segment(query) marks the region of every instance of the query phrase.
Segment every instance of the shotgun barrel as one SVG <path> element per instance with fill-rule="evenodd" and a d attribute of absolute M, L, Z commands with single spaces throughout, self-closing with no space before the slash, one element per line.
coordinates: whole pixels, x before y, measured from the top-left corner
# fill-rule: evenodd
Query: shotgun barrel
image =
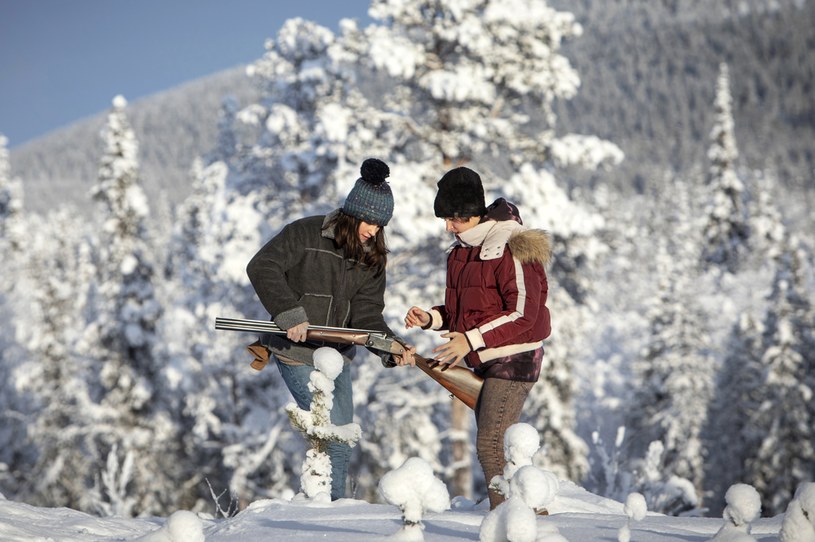
<path fill-rule="evenodd" d="M 483 384 L 483 379 L 467 368 L 439 364 L 434 360 L 414 355 L 417 367 L 469 407 L 474 410 Z M 306 339 L 363 346 L 397 355 L 404 354 L 404 347 L 398 340 L 388 337 L 382 332 L 358 329 L 321 326 L 309 326 Z M 273 322 L 269 321 L 216 317 L 215 328 L 219 330 L 280 334 L 285 335 L 286 331 Z M 252 364 L 258 371 L 265 366 L 269 358 L 268 349 L 258 341 L 247 347 L 255 359 Z"/>

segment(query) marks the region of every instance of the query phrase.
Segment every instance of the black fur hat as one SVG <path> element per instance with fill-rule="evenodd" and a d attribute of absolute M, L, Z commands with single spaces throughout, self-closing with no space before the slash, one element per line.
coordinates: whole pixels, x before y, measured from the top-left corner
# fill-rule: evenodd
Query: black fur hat
<path fill-rule="evenodd" d="M 459 167 L 447 172 L 437 183 L 438 191 L 434 203 L 435 216 L 442 218 L 451 218 L 456 217 L 467 218 L 475 216 L 482 216 L 486 213 L 485 196 L 480 176 L 474 171 L 465 167 Z"/>

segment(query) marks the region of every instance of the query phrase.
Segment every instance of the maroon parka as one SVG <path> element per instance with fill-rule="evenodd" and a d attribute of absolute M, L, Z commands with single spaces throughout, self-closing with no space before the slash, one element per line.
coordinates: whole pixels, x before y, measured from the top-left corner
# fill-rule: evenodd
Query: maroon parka
<path fill-rule="evenodd" d="M 528 229 L 514 221 L 500 221 L 488 220 L 461 234 L 448 256 L 445 303 L 432 309 L 432 328 L 465 333 L 474 350 L 467 355 L 466 361 L 478 374 L 514 380 L 536 381 L 540 372 L 543 340 L 551 334 L 550 314 L 547 306 L 548 285 L 545 267 L 551 256 L 551 245 L 548 234 L 542 230 Z"/>

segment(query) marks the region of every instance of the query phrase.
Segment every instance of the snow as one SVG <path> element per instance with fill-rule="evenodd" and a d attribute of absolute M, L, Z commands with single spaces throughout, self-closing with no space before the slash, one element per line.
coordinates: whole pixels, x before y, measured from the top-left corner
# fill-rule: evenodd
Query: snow
<path fill-rule="evenodd" d="M 402 524 L 401 511 L 395 506 L 348 499 L 325 503 L 279 499 L 255 501 L 234 517 L 222 518 L 200 516 L 200 524 L 207 542 L 266 542 L 271 540 L 306 541 L 329 539 L 333 542 L 382 541 L 397 532 Z M 168 518 L 102 518 L 66 508 L 40 508 L 22 503 L 0 500 L 0 540 L 7 542 L 55 541 L 64 542 L 86 542 L 90 540 L 136 540 L 163 529 L 177 538 L 154 538 L 149 540 L 193 541 L 198 525 L 187 513 L 181 517 L 180 526 L 186 526 L 184 533 L 176 533 L 167 525 L 177 512 Z M 622 504 L 590 494 L 572 483 L 561 480 L 559 493 L 548 507 L 550 516 L 537 516 L 535 520 L 539 533 L 556 528 L 562 537 L 571 542 L 608 541 L 617 540 L 617 531 L 628 521 Z M 701 542 L 710 540 L 722 526 L 722 519 L 673 517 L 656 514 L 650 514 L 632 527 L 631 540 L 637 542 Z M 449 510 L 424 514 L 424 539 L 428 542 L 479 541 L 479 528 L 486 515 L 485 503 L 474 505 L 468 501 L 460 501 Z M 752 526 L 752 537 L 759 542 L 777 541 L 782 517 L 758 519 Z M 784 542 L 806 542 L 808 538 L 785 538 Z"/>
<path fill-rule="evenodd" d="M 556 497 L 559 491 L 559 481 L 552 472 L 542 469 L 532 464 L 532 459 L 535 454 L 540 452 L 540 436 L 534 427 L 525 423 L 517 423 L 507 428 L 504 437 L 504 455 L 507 462 L 502 474 L 493 478 L 490 485 L 507 498 L 487 515 L 480 528 L 480 540 L 484 542 L 521 542 L 525 541 L 534 542 L 542 532 L 538 530 L 537 515 L 548 510 L 548 506 Z M 558 540 L 560 535 L 557 529 L 549 525 L 546 531 L 548 540 Z"/>
<path fill-rule="evenodd" d="M 401 540 L 415 540 L 420 541 L 424 539 L 421 532 L 423 515 L 426 511 L 435 512 L 442 512 L 450 507 L 450 499 L 448 491 L 443 482 L 434 476 L 432 467 L 423 459 L 416 457 L 411 457 L 402 466 L 387 473 L 383 476 L 379 484 L 379 492 L 387 502 L 398 507 L 402 511 L 403 523 L 402 530 L 393 536 Z"/>
<path fill-rule="evenodd" d="M 624 511 L 628 517 L 628 522 L 618 531 L 618 542 L 630 542 L 633 523 L 641 521 L 646 517 L 647 511 L 647 506 L 645 498 L 642 494 L 634 492 L 628 495 L 625 502 Z"/>
<path fill-rule="evenodd" d="M 797 492 L 795 497 L 788 505 L 783 521 L 779 538 L 781 542 L 815 542 L 815 483 L 808 483 L 801 486 Z"/>
<path fill-rule="evenodd" d="M 677 430 L 633 455 L 631 441 L 642 424 L 614 424 L 641 408 L 629 401 L 632 390 L 650 383 L 629 378 L 649 342 L 649 325 L 665 328 L 655 341 L 670 341 L 684 326 L 703 335 L 685 339 L 694 356 L 669 347 L 656 358 L 666 375 L 707 375 L 728 353 L 724 339 L 741 312 L 763 322 L 770 344 L 750 347 L 771 366 L 760 395 L 770 420 L 783 419 L 778 412 L 811 402 L 811 381 L 773 369 L 791 361 L 800 366 L 805 343 L 791 344 L 806 328 L 776 312 L 790 304 L 770 298 L 771 255 L 783 255 L 781 214 L 757 185 L 760 230 L 768 246 L 753 257 L 765 263 L 732 275 L 701 275 L 680 263 L 697 261 L 700 217 L 721 216 L 721 197 L 705 213 L 699 179 L 683 179 L 679 190 L 625 201 L 564 183 L 551 166 L 605 167 L 624 158 L 618 146 L 589 135 L 557 136 L 551 100 L 573 96 L 581 80 L 555 46 L 582 31 L 570 14 L 555 13 L 532 0 L 490 2 L 483 21 L 468 13 L 476 0 L 454 0 L 448 4 L 462 24 L 427 26 L 410 0 L 378 1 L 370 12 L 390 25 L 371 27 L 346 55 L 366 53 L 365 62 L 400 79 L 372 105 L 350 93 L 345 102 L 319 100 L 334 75 L 323 49 L 335 41 L 326 31 L 301 22 L 288 25 L 262 62 L 249 68 L 266 87 L 271 99 L 236 110 L 238 134 L 263 133 L 200 171 L 200 214 L 187 216 L 195 243 L 163 244 L 142 232 L 125 243 L 107 243 L 96 223 L 43 221 L 33 215 L 24 230 L 50 233 L 48 245 L 27 244 L 26 260 L 5 269 L 0 312 L 21 322 L 0 337 L 4 456 L 0 459 L 0 475 L 11 498 L 33 502 L 72 502 L 105 518 L 63 508 L 38 507 L 0 499 L 0 540 L 270 540 L 378 540 L 397 537 L 431 540 L 513 539 L 655 541 L 750 540 L 815 541 L 815 490 L 806 484 L 792 500 L 793 483 L 813 471 L 792 462 L 788 444 L 811 439 L 802 431 L 789 436 L 762 422 L 752 426 L 763 438 L 755 463 L 774 466 L 759 488 L 785 516 L 758 519 L 757 490 L 737 483 L 723 496 L 731 480 L 746 478 L 742 459 L 721 446 L 723 440 L 747 449 L 738 428 L 725 425 L 724 438 L 699 445 L 700 392 L 679 396 L 658 415 Z M 549 229 L 556 240 L 559 266 L 550 273 L 555 331 L 546 353 L 547 373 L 530 397 L 524 416 L 546 430 L 547 449 L 522 424 L 507 431 L 509 464 L 497 482 L 509 503 L 493 512 L 458 495 L 445 507 L 425 501 L 418 480 L 435 487 L 431 501 L 448 500 L 427 472 L 450 479 L 453 467 L 445 447 L 473 439 L 471 430 L 449 430 L 445 395 L 421 389 L 423 374 L 400 369 L 388 372 L 364 359 L 354 365 L 357 425 L 316 424 L 310 412 L 291 409 L 307 436 L 359 442 L 355 499 L 328 502 L 323 478 L 307 478 L 296 496 L 299 472 L 329 472 L 324 457 L 301 453 L 303 435 L 287 430 L 286 392 L 271 368 L 258 376 L 236 361 L 240 337 L 215 336 L 205 323 L 219 315 L 258 309 L 257 299 L 247 295 L 246 261 L 287 220 L 323 211 L 351 188 L 360 156 L 386 156 L 400 208 L 388 230 L 391 253 L 385 316 L 395 323 L 410 305 L 442 298 L 444 285 L 443 253 L 449 242 L 431 208 L 441 161 L 423 158 L 426 145 L 452 156 L 473 156 L 490 198 L 504 196 L 518 204 L 528 226 Z M 696 487 L 670 458 L 681 452 L 684 463 L 696 467 L 706 452 L 724 476 L 715 496 L 728 502 L 722 518 L 670 517 L 653 512 L 673 499 L 696 506 Z M 99 196 L 115 188 L 114 178 L 136 181 L 138 144 L 124 117 L 125 99 L 117 96 L 109 119 Z M 119 315 L 107 308 L 110 291 L 139 270 L 142 259 L 192 247 L 187 270 L 160 283 L 164 261 L 151 262 L 156 282 L 137 284 L 145 295 L 124 299 Z M 143 369 L 153 380 L 111 357 L 98 339 L 116 322 L 127 322 L 128 346 L 151 346 L 156 357 Z M 529 93 L 553 128 L 529 141 L 531 119 L 520 111 L 484 116 L 513 92 Z M 119 197 L 107 196 L 117 223 L 146 226 L 150 202 L 134 184 Z M 485 102 L 457 108 L 448 132 L 419 115 L 407 127 L 395 120 L 440 105 L 427 97 Z M 418 31 L 460 43 L 456 53 L 442 58 L 408 38 Z M 772 297 L 811 297 L 812 281 L 779 278 Z M 599 464 L 588 474 L 582 436 L 594 432 Z M 330 395 L 332 362 L 328 359 L 313 385 Z M 116 263 L 117 276 L 103 284 L 95 275 L 100 263 Z M 677 264 L 660 267 L 654 258 L 664 234 L 672 240 L 662 251 Z M 618 428 L 613 454 L 601 448 L 600 434 Z M 669 311 L 678 301 L 698 315 L 690 322 Z M 358 496 L 379 484 L 387 504 Z M 7 155 L 0 152 L 0 200 L 6 187 Z M 211 501 L 196 488 L 214 472 Z M 157 416 L 132 421 L 131 413 L 154 406 Z M 679 299 L 659 299 L 659 283 L 678 285 L 669 292 Z M 45 355 L 56 360 L 63 374 L 46 374 Z M 648 316 L 651 304 L 664 309 L 671 322 Z M 689 388 L 694 378 L 667 378 L 664 383 Z M 580 390 L 573 404 L 561 401 L 560 390 Z M 224 512 L 215 492 L 236 496 Z M 505 164 L 484 160 L 490 154 L 514 157 Z M 486 73 L 480 62 L 494 57 L 496 73 Z M 422 351 L 429 351 L 431 338 L 415 336 Z M 53 501 L 48 492 L 79 493 Z M 579 303 L 570 298 L 569 288 L 587 297 Z M 174 510 L 168 503 L 184 502 L 191 510 Z M 573 471 L 549 473 L 532 464 Z M 732 129 L 732 117 L 723 115 L 720 126 Z M 730 146 L 713 155 L 734 158 Z M 168 462 L 182 474 L 161 472 Z M 551 515 L 543 517 L 532 511 L 542 505 Z M 734 411 L 753 412 L 734 400 Z M 298 468 L 305 457 L 315 469 Z M 590 475 L 606 475 L 600 487 Z M 734 188 L 730 172 L 722 186 Z M 157 234 L 164 223 L 149 222 Z M 52 312 L 66 321 L 49 321 Z"/>
<path fill-rule="evenodd" d="M 138 542 L 205 542 L 205 537 L 203 530 L 203 524 L 196 514 L 188 511 L 178 511 L 171 515 L 163 526 L 159 529 L 137 539 Z"/>
<path fill-rule="evenodd" d="M 646 502 L 643 495 L 639 493 L 630 493 L 626 499 L 624 510 L 627 516 L 636 521 L 641 521 L 645 518 L 647 511 Z"/>

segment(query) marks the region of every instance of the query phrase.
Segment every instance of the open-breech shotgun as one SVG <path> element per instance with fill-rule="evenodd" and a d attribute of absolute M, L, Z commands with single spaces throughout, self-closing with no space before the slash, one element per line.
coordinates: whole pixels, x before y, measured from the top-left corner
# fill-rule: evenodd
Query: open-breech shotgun
<path fill-rule="evenodd" d="M 440 384 L 452 394 L 474 410 L 484 380 L 465 367 L 445 365 L 418 355 L 414 355 L 415 365 Z M 378 331 L 324 326 L 308 326 L 306 338 L 310 341 L 323 341 L 331 343 L 350 344 L 357 345 L 399 356 L 403 355 L 406 347 L 396 339 L 387 337 L 384 333 Z M 216 317 L 214 329 L 259 333 L 285 335 L 287 332 L 271 321 L 240 319 Z M 258 341 L 246 347 L 255 358 L 250 366 L 260 371 L 269 361 L 270 353 L 265 345 Z"/>

